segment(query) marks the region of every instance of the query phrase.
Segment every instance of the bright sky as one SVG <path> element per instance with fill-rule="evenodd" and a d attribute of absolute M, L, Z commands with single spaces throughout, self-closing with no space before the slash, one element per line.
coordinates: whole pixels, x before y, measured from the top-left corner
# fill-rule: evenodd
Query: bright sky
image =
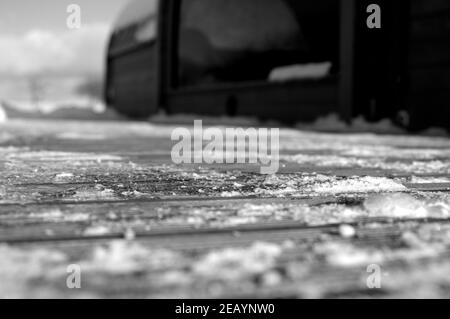
<path fill-rule="evenodd" d="M 19 92 L 24 80 L 34 75 L 57 78 L 72 84 L 75 78 L 80 78 L 86 76 L 101 75 L 103 71 L 105 48 L 109 34 L 111 25 L 128 0 L 0 0 L 0 98 L 16 98 L 24 96 L 23 92 Z M 77 30 L 68 29 L 66 22 L 69 15 L 66 8 L 71 4 L 78 4 L 81 8 L 81 28 Z"/>
<path fill-rule="evenodd" d="M 67 6 L 71 4 L 77 4 L 81 6 L 83 22 L 87 24 L 100 23 L 109 24 L 114 20 L 121 8 L 127 0 L 26 0 L 1 0 L 0 5 L 0 34 L 12 34 L 19 35 L 36 28 L 54 31 L 64 31 L 66 28 L 66 19 L 68 15 L 66 11 Z"/>

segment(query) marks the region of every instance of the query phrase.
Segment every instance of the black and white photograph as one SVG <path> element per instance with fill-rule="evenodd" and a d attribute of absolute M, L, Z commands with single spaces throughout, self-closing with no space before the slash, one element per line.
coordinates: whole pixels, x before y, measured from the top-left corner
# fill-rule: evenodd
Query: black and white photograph
<path fill-rule="evenodd" d="M 0 0 L 0 299 L 127 299 L 147 300 L 155 307 L 170 299 L 160 311 L 162 317 L 188 318 L 279 317 L 288 311 L 280 300 L 351 299 L 449 299 L 450 291 L 450 0 Z"/>

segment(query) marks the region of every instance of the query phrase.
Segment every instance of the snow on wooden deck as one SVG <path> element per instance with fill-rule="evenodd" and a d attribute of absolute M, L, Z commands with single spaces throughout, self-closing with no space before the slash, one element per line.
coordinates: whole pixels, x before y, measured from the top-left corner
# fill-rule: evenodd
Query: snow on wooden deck
<path fill-rule="evenodd" d="M 450 140 L 446 138 L 393 135 L 312 133 L 288 129 L 280 130 L 281 170 L 274 176 L 259 175 L 259 167 L 248 165 L 173 165 L 170 158 L 172 125 L 124 122 L 71 122 L 13 120 L 0 125 L 0 297 L 354 297 L 450 297 Z M 82 271 L 82 289 L 67 289 L 67 266 L 78 264 Z M 378 265 L 381 270 L 381 289 L 368 289 L 367 282 L 369 265 Z"/>

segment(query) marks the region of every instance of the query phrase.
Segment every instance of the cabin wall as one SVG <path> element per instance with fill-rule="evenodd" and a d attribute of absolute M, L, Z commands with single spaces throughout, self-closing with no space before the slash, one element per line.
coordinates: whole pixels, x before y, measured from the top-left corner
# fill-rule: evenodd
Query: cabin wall
<path fill-rule="evenodd" d="M 412 126 L 416 128 L 423 128 L 430 125 L 450 128 L 450 0 L 411 0 L 409 54 L 408 64 L 409 76 L 409 83 L 408 102 L 412 119 Z"/>
<path fill-rule="evenodd" d="M 355 100 L 353 116 L 364 116 L 367 120 L 376 121 L 387 118 L 394 118 L 405 106 L 404 100 L 407 83 L 407 65 L 406 61 L 408 41 L 408 9 L 405 10 L 406 1 L 379 0 L 375 2 L 381 7 L 382 13 L 381 28 L 375 28 L 371 29 L 367 27 L 367 7 L 374 1 L 368 0 L 357 0 L 356 5 L 355 44 L 354 52 L 355 86 L 354 90 Z"/>
<path fill-rule="evenodd" d="M 381 0 L 377 1 L 383 9 L 382 29 L 368 29 L 366 25 L 367 14 L 366 9 L 371 0 L 358 0 L 356 4 L 355 38 L 353 66 L 354 98 L 352 116 L 364 115 L 368 120 L 377 120 L 388 117 L 396 119 L 402 110 L 408 110 L 410 127 L 420 129 L 432 126 L 450 127 L 450 0 L 409 0 L 401 1 Z M 145 43 L 135 43 L 133 35 L 135 30 L 131 28 L 120 33 L 112 44 L 108 60 L 108 80 L 107 97 L 116 109 L 131 116 L 142 117 L 156 112 L 161 96 L 168 111 L 177 112 L 196 111 L 211 113 L 214 100 L 218 103 L 213 113 L 248 114 L 256 114 L 266 117 L 276 117 L 281 114 L 286 118 L 302 120 L 305 115 L 301 106 L 305 104 L 307 119 L 313 112 L 308 111 L 315 109 L 317 114 L 321 114 L 325 111 L 336 111 L 337 89 L 326 90 L 330 93 L 324 101 L 322 92 L 317 94 L 317 107 L 313 107 L 316 95 L 310 87 L 307 91 L 308 101 L 304 101 L 305 93 L 298 88 L 287 89 L 277 86 L 261 93 L 253 87 L 218 91 L 198 90 L 173 94 L 171 84 L 173 79 L 169 76 L 176 70 L 172 60 L 165 53 L 161 62 L 156 59 L 158 55 L 156 41 Z M 168 25 L 163 37 L 165 42 L 172 43 L 167 37 L 174 26 Z M 271 108 L 268 102 L 278 106 L 275 114 L 265 110 Z M 174 48 L 170 45 L 161 45 L 164 50 L 170 52 Z M 166 16 L 167 24 L 174 22 Z"/>
<path fill-rule="evenodd" d="M 129 52 L 109 59 L 108 90 L 111 90 L 113 106 L 117 111 L 133 117 L 143 117 L 156 112 L 158 107 L 158 77 L 156 63 L 156 51 L 155 44 Z"/>

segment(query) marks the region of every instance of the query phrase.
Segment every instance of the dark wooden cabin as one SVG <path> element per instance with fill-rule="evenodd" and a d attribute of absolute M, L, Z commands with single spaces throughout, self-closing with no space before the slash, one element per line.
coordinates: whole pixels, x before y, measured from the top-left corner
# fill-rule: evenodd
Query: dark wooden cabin
<path fill-rule="evenodd" d="M 144 117 L 163 109 L 170 113 L 190 113 L 214 115 L 230 115 L 257 116 L 263 119 L 279 119 L 287 122 L 308 121 L 330 113 L 338 113 L 345 121 L 362 114 L 369 120 L 391 118 L 410 128 L 419 129 L 433 125 L 450 127 L 450 4 L 448 0 L 319 0 L 313 1 L 281 0 L 138 0 L 130 3 L 119 19 L 110 40 L 107 62 L 106 100 L 110 106 L 131 117 Z M 381 7 L 381 29 L 370 29 L 367 25 L 367 7 L 374 2 Z"/>
<path fill-rule="evenodd" d="M 406 100 L 414 127 L 423 127 L 432 125 L 445 127 L 450 130 L 450 1 L 444 0 L 411 0 L 408 65 L 408 88 Z"/>

